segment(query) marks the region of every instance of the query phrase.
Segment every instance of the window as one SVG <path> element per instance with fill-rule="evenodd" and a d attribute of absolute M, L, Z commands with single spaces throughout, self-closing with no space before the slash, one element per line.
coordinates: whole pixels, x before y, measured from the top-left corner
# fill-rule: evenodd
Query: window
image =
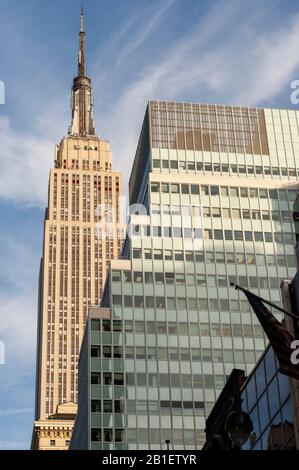
<path fill-rule="evenodd" d="M 142 258 L 141 257 L 141 249 L 133 249 L 133 258 L 138 259 Z"/>
<path fill-rule="evenodd" d="M 234 239 L 237 241 L 243 240 L 243 232 L 238 230 L 235 230 L 234 233 Z"/>
<path fill-rule="evenodd" d="M 222 230 L 214 230 L 214 238 L 217 240 L 222 240 L 223 238 L 223 234 Z"/>
<path fill-rule="evenodd" d="M 264 233 L 265 241 L 266 242 L 273 242 L 273 237 L 271 232 L 266 232 Z"/>
<path fill-rule="evenodd" d="M 244 219 L 250 219 L 250 210 L 248 209 L 242 209 L 242 215 Z"/>
<path fill-rule="evenodd" d="M 211 186 L 210 191 L 211 189 L 211 196 L 215 195 L 219 195 L 219 187 L 217 186 Z"/>
<path fill-rule="evenodd" d="M 92 346 L 91 349 L 91 357 L 100 357 L 101 353 L 101 349 L 100 346 Z"/>
<path fill-rule="evenodd" d="M 210 217 L 211 215 L 210 207 L 203 207 L 203 216 L 206 217 Z"/>
<path fill-rule="evenodd" d="M 103 375 L 103 384 L 106 385 L 112 385 L 112 374 L 109 372 L 104 372 Z"/>
<path fill-rule="evenodd" d="M 244 233 L 246 242 L 247 241 L 251 241 L 253 240 L 253 236 L 252 232 L 248 231 L 245 231 Z"/>
<path fill-rule="evenodd" d="M 134 305 L 136 308 L 140 308 L 144 307 L 144 300 L 143 296 L 134 296 Z"/>
<path fill-rule="evenodd" d="M 178 300 L 178 309 L 181 310 L 186 310 L 187 306 L 187 303 L 185 298 L 180 298 L 176 299 Z"/>
<path fill-rule="evenodd" d="M 156 249 L 154 251 L 154 259 L 158 260 L 162 260 L 163 258 L 162 250 Z"/>
<path fill-rule="evenodd" d="M 121 271 L 112 271 L 112 282 L 121 282 Z"/>
<path fill-rule="evenodd" d="M 145 330 L 145 325 L 143 321 L 135 321 L 135 332 L 138 333 L 142 332 L 142 334 Z"/>
<path fill-rule="evenodd" d="M 56 441 L 54 440 L 50 440 L 50 446 L 56 446 Z"/>
<path fill-rule="evenodd" d="M 205 229 L 204 232 L 204 239 L 207 240 L 211 240 L 212 238 L 212 231 L 209 229 Z"/>
<path fill-rule="evenodd" d="M 223 218 L 230 218 L 230 209 L 228 208 L 223 208 L 222 210 Z"/>
<path fill-rule="evenodd" d="M 254 232 L 254 235 L 255 241 L 260 242 L 264 241 L 263 240 L 263 233 L 261 232 Z"/>
<path fill-rule="evenodd" d="M 97 372 L 92 372 L 91 375 L 91 384 L 97 385 L 101 384 L 101 374 Z"/>
<path fill-rule="evenodd" d="M 165 308 L 165 298 L 163 297 L 156 297 L 156 308 Z"/>
<path fill-rule="evenodd" d="M 201 188 L 201 194 L 204 195 L 208 196 L 209 194 L 209 187 L 205 185 L 202 185 Z M 191 193 L 192 191 L 192 186 L 193 186 L 195 185 L 191 185 Z"/>
<path fill-rule="evenodd" d="M 276 189 L 269 189 L 269 195 L 270 199 L 278 199 L 278 193 Z M 274 170 L 274 168 L 272 169 Z M 274 171 L 273 172 L 274 175 Z"/>
<path fill-rule="evenodd" d="M 132 307 L 132 296 L 128 295 L 125 295 L 124 298 L 124 306 L 127 307 Z"/>
<path fill-rule="evenodd" d="M 91 400 L 91 412 L 94 413 L 101 413 L 101 408 L 102 410 L 101 404 L 101 400 Z"/>
<path fill-rule="evenodd" d="M 141 346 L 137 347 L 136 345 L 136 359 L 145 359 L 145 348 L 143 347 L 139 347 Z"/>
<path fill-rule="evenodd" d="M 240 219 L 241 215 L 240 217 L 240 209 L 232 209 L 232 218 Z"/>
<path fill-rule="evenodd" d="M 191 185 L 191 194 L 194 195 L 198 195 L 199 193 L 199 186 L 197 185 Z"/>
<path fill-rule="evenodd" d="M 232 231 L 230 230 L 224 230 L 225 240 L 231 240 L 233 239 L 232 235 Z"/>
<path fill-rule="evenodd" d="M 103 345 L 103 357 L 106 358 L 111 358 L 111 346 L 107 346 Z"/>
<path fill-rule="evenodd" d="M 265 266 L 265 256 L 263 255 L 257 254 L 256 257 L 256 264 L 260 266 Z"/>
<path fill-rule="evenodd" d="M 270 212 L 267 210 L 263 210 L 262 213 L 262 219 L 265 220 L 270 220 Z"/>
<path fill-rule="evenodd" d="M 112 429 L 104 429 L 104 442 L 112 442 L 113 440 L 113 434 Z"/>
<path fill-rule="evenodd" d="M 147 283 L 152 284 L 153 282 L 153 273 L 149 272 L 144 272 L 144 282 Z"/>
<path fill-rule="evenodd" d="M 238 197 L 239 195 L 239 191 L 237 187 L 231 187 L 230 189 L 230 193 L 231 197 Z"/>
<path fill-rule="evenodd" d="M 268 196 L 268 194 L 267 189 L 263 189 L 261 187 L 259 190 L 259 194 L 260 198 L 267 198 Z"/>
<path fill-rule="evenodd" d="M 276 232 L 275 234 L 274 232 L 274 238 L 276 243 L 283 243 L 282 233 L 280 233 Z"/>
<path fill-rule="evenodd" d="M 173 193 L 177 193 L 181 192 L 179 190 L 179 184 L 171 184 L 171 192 Z"/>
<path fill-rule="evenodd" d="M 124 430 L 122 429 L 115 429 L 115 442 L 123 442 L 124 440 Z M 123 411 L 119 411 L 120 413 Z"/>
<path fill-rule="evenodd" d="M 154 308 L 154 298 L 151 296 L 146 296 L 146 308 Z"/>
<path fill-rule="evenodd" d="M 98 428 L 92 428 L 91 431 L 91 440 L 95 442 L 99 442 L 102 440 L 101 433 L 102 435 L 102 430 Z"/>
<path fill-rule="evenodd" d="M 220 190 L 221 196 L 226 197 L 228 197 L 229 196 L 228 187 L 220 187 Z"/>
<path fill-rule="evenodd" d="M 253 220 L 260 220 L 260 211 L 258 210 L 254 210 L 254 208 L 251 212 L 251 216 Z"/>
<path fill-rule="evenodd" d="M 124 282 L 131 282 L 131 271 L 123 271 L 123 278 Z"/>
<path fill-rule="evenodd" d="M 134 274 L 134 282 L 137 283 L 142 283 L 143 281 L 143 274 L 144 273 L 140 272 L 135 271 Z"/>
<path fill-rule="evenodd" d="M 113 305 L 116 306 L 121 306 L 122 304 L 122 296 L 120 295 L 113 295 Z"/>
<path fill-rule="evenodd" d="M 249 197 L 252 198 L 258 198 L 258 189 L 256 188 L 249 188 Z"/>
<path fill-rule="evenodd" d="M 182 261 L 184 260 L 183 251 L 176 250 L 175 253 L 175 257 L 173 258 L 177 261 Z"/>

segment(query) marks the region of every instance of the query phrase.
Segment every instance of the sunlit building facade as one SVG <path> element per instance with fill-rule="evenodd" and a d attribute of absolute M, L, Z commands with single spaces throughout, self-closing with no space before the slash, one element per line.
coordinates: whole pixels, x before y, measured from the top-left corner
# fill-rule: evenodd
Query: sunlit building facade
<path fill-rule="evenodd" d="M 171 449 L 200 449 L 205 440 L 205 421 L 229 374 L 234 367 L 249 373 L 265 349 L 265 341 L 262 330 L 248 303 L 229 283 L 235 282 L 276 303 L 281 303 L 279 286 L 282 279 L 293 277 L 296 271 L 293 253 L 295 240 L 292 219 L 292 208 L 298 187 L 299 161 L 299 113 L 295 111 L 167 102 L 150 101 L 147 108 L 130 179 L 130 204 L 135 205 L 131 210 L 130 225 L 123 251 L 123 260 L 112 262 L 99 312 L 90 318 L 85 348 L 81 350 L 81 361 L 87 361 L 88 367 L 82 367 L 82 403 L 88 403 L 83 414 L 79 412 L 71 447 L 93 449 L 166 449 L 165 441 L 169 440 Z"/>
<path fill-rule="evenodd" d="M 50 171 L 48 199 L 48 207 L 45 214 L 43 254 L 41 262 L 39 284 L 37 365 L 35 421 L 32 442 L 32 449 L 67 449 L 70 440 L 77 409 L 77 365 L 88 308 L 100 302 L 109 262 L 120 254 L 123 238 L 122 214 L 120 208 L 120 200 L 122 193 L 122 175 L 112 169 L 112 155 L 108 141 L 104 140 L 97 135 L 94 127 L 91 81 L 85 73 L 83 14 L 82 12 L 80 28 L 80 45 L 78 61 L 78 76 L 73 80 L 72 95 L 72 120 L 68 135 L 64 137 L 56 148 L 55 165 Z M 113 230 L 113 236 L 106 237 L 106 221 Z"/>

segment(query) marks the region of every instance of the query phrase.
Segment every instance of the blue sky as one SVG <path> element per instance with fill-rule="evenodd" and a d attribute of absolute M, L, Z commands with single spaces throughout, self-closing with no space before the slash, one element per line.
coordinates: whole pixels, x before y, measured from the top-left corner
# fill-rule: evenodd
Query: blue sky
<path fill-rule="evenodd" d="M 221 0 L 217 1 L 191 0 L 85 0 L 88 73 L 93 80 L 96 125 L 99 135 L 110 140 L 114 156 L 114 167 L 124 172 L 127 182 L 147 99 L 161 99 L 292 108 L 290 101 L 290 81 L 299 78 L 299 6 L 297 0 Z M 42 245 L 43 219 L 47 193 L 48 172 L 53 163 L 54 145 L 66 134 L 70 119 L 70 86 L 76 70 L 80 0 L 1 0 L 0 31 L 0 79 L 5 83 L 6 99 L 0 109 L 0 339 L 6 346 L 6 364 L 0 366 L 0 449 L 28 448 L 32 430 L 34 397 L 36 330 L 37 278 Z"/>

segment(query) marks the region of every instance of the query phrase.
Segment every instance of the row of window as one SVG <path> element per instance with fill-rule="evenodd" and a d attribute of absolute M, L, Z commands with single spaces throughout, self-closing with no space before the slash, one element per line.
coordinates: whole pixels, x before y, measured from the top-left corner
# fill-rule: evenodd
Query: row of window
<path fill-rule="evenodd" d="M 152 401 L 149 402 L 143 401 L 127 400 L 126 402 L 123 400 L 105 400 L 91 399 L 91 413 L 124 413 L 126 407 L 126 413 L 131 414 L 146 415 L 150 413 L 152 415 L 166 414 L 170 414 L 170 410 L 185 411 L 191 411 L 200 410 L 204 409 L 204 402 L 198 401 L 193 402 L 191 401 Z"/>
<path fill-rule="evenodd" d="M 174 285 L 181 286 L 186 285 L 190 286 L 211 287 L 228 287 L 237 281 L 236 276 L 228 275 L 222 275 L 190 274 L 167 272 L 148 272 L 134 271 L 132 279 L 135 284 L 140 283 L 160 285 Z M 238 282 L 242 287 L 246 287 L 268 289 L 269 287 L 272 289 L 278 289 L 280 285 L 281 280 L 276 277 L 248 276 L 238 276 Z M 130 295 L 124 296 L 124 302 L 121 301 L 121 296 L 115 295 L 113 299 L 115 301 L 115 305 L 122 303 L 127 307 L 135 306 L 135 297 L 137 302 L 137 296 L 133 296 Z M 116 275 L 113 271 L 112 280 L 114 282 L 121 282 L 120 276 Z M 149 307 L 151 301 L 149 297 L 147 299 L 147 307 Z M 152 303 L 154 307 L 154 300 L 152 300 Z"/>
<path fill-rule="evenodd" d="M 128 386 L 163 387 L 192 388 L 207 388 L 212 389 L 214 388 L 221 389 L 224 385 L 226 381 L 226 376 L 222 374 L 216 374 L 212 375 L 206 374 L 173 374 L 159 373 L 161 374 L 151 373 L 147 374 L 143 373 L 126 373 L 124 379 L 124 375 L 120 373 L 102 372 L 91 372 L 91 383 L 98 385 L 122 385 L 126 384 Z"/>
<path fill-rule="evenodd" d="M 242 328 L 240 324 L 213 323 L 184 322 L 146 321 L 137 321 L 126 320 L 123 322 L 120 320 L 115 320 L 112 322 L 109 320 L 102 320 L 102 326 L 101 324 L 101 320 L 92 320 L 92 331 L 117 332 L 137 333 L 158 334 L 176 335 L 183 336 L 217 336 L 252 337 L 254 332 L 255 337 L 263 337 L 263 331 L 260 325 L 243 325 Z M 115 350 L 120 354 L 119 348 Z M 116 345 L 114 348 L 118 348 Z"/>
<path fill-rule="evenodd" d="M 156 429 L 141 428 L 137 429 L 126 429 L 127 438 L 126 439 L 128 444 L 132 443 L 132 444 L 136 445 L 136 443 L 143 444 L 148 444 L 165 446 L 165 440 L 169 440 L 174 445 L 182 445 L 183 443 L 186 445 L 202 444 L 205 439 L 201 430 L 197 430 L 175 429 L 176 428 L 168 429 Z M 104 442 L 108 443 L 115 442 L 124 442 L 125 436 L 125 430 L 116 428 L 115 429 L 109 428 L 91 428 L 91 442 Z"/>
<path fill-rule="evenodd" d="M 240 219 L 249 220 L 269 220 L 281 222 L 292 222 L 292 212 L 288 211 L 271 211 L 267 210 L 247 209 L 230 208 L 210 207 L 203 207 L 203 217 L 221 218 L 221 216 L 224 218 Z"/>
<path fill-rule="evenodd" d="M 124 429 L 120 429 L 116 428 L 115 429 L 109 428 L 92 428 L 91 431 L 91 441 L 94 442 L 124 442 L 124 433 L 125 433 Z"/>
<path fill-rule="evenodd" d="M 156 192 L 167 193 L 199 195 L 208 196 L 237 197 L 256 198 L 278 200 L 287 201 L 288 199 L 293 202 L 296 199 L 297 191 L 295 190 L 275 189 L 238 187 L 234 186 L 230 187 L 226 186 L 203 185 L 180 183 L 167 183 L 151 182 L 151 191 Z"/>
<path fill-rule="evenodd" d="M 131 296 L 113 295 L 113 307 L 136 308 L 140 308 L 176 310 L 180 311 L 181 310 L 198 311 L 207 312 L 208 308 L 207 299 L 198 299 L 194 297 L 189 297 L 188 299 L 185 297 L 174 297 L 146 296 L 140 295 L 134 296 L 133 301 Z M 231 299 L 229 301 L 226 299 L 217 299 L 209 299 L 209 305 L 210 311 L 246 312 L 250 311 L 249 305 L 247 301 L 242 301 Z M 265 289 L 269 289 L 268 278 L 259 278 L 261 288 Z M 273 278 L 276 288 L 277 286 L 277 280 Z"/>
<path fill-rule="evenodd" d="M 289 244 L 293 245 L 295 242 L 295 238 L 292 232 L 270 232 L 233 230 L 211 229 L 204 229 L 188 227 L 166 227 L 145 225 L 141 225 L 131 225 L 131 230 L 130 235 L 132 236 L 145 238 L 149 237 L 166 238 L 184 238 L 202 240 L 203 237 L 206 240 L 221 240 L 250 241 L 270 243 Z"/>
<path fill-rule="evenodd" d="M 210 207 L 203 207 L 202 213 L 204 217 L 221 218 L 221 214 L 223 218 L 243 219 L 248 220 L 271 220 L 279 222 L 291 222 L 293 219 L 293 212 L 284 210 L 280 211 L 276 210 L 264 210 L 250 209 Z M 152 204 L 151 209 L 152 214 L 163 215 L 178 215 L 184 217 L 201 217 L 201 210 L 200 206 L 184 205 Z"/>
<path fill-rule="evenodd" d="M 219 163 L 209 163 L 189 161 L 182 160 L 178 161 L 178 160 L 153 159 L 153 168 L 167 169 L 192 172 L 196 170 L 201 171 L 217 173 L 223 173 L 248 174 L 278 176 L 283 176 L 294 177 L 299 176 L 299 171 L 294 168 L 261 166 L 259 165 L 250 165 Z"/>
<path fill-rule="evenodd" d="M 143 254 L 144 259 L 149 259 L 171 261 L 188 261 L 202 264 L 211 263 L 241 264 L 245 264 L 262 266 L 266 266 L 266 261 L 269 266 L 286 266 L 286 264 L 292 267 L 296 266 L 295 258 L 292 254 L 287 256 L 287 263 L 284 255 L 276 255 L 274 254 L 268 255 L 239 252 L 235 253 L 231 252 L 195 251 L 188 251 L 164 249 L 165 250 L 145 248 L 143 250 L 138 248 L 133 248 L 133 259 L 141 259 Z M 123 271 L 123 282 L 131 282 L 132 278 L 131 271 Z M 119 271 L 113 271 L 113 276 L 115 272 L 115 280 L 117 279 Z"/>
<path fill-rule="evenodd" d="M 284 244 L 295 245 L 295 235 L 291 232 L 273 232 L 275 233 L 269 232 L 253 231 L 231 230 L 213 229 L 215 230 L 207 229 L 203 230 L 204 240 L 223 240 L 246 241 L 250 241 L 270 243 Z"/>
<path fill-rule="evenodd" d="M 200 348 L 168 347 L 170 348 L 157 347 L 149 347 L 135 346 L 127 346 L 123 349 L 119 346 L 102 345 L 104 346 L 91 346 L 91 357 L 108 359 L 125 357 L 127 359 L 134 359 L 167 361 L 194 362 L 229 363 L 238 363 L 255 364 L 255 354 L 253 350 L 237 350 L 213 348 L 213 349 Z M 221 327 L 225 334 L 222 336 L 227 336 L 230 332 L 230 325 Z M 252 335 L 248 335 L 249 331 L 245 332 L 244 336 L 252 337 Z M 238 337 L 242 337 L 242 332 L 238 332 Z M 241 325 L 237 325 L 241 329 Z M 260 331 L 257 333 L 260 335 Z"/>

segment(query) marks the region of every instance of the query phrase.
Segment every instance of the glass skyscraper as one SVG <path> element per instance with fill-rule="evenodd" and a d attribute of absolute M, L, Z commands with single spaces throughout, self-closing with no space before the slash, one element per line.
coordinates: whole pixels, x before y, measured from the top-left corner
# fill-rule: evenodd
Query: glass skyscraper
<path fill-rule="evenodd" d="M 130 179 L 130 222 L 121 260 L 112 260 L 100 309 L 89 319 L 81 354 L 81 363 L 86 363 L 79 374 L 79 412 L 70 448 L 82 447 L 93 449 L 166 449 L 165 441 L 170 440 L 170 449 L 199 449 L 205 441 L 205 421 L 229 374 L 234 367 L 250 372 L 266 347 L 263 332 L 247 301 L 229 283 L 235 282 L 276 303 L 280 303 L 280 281 L 285 278 L 292 278 L 296 270 L 293 252 L 295 241 L 292 219 L 292 209 L 298 186 L 299 162 L 299 115 L 297 111 L 151 101 L 147 107 Z"/>

